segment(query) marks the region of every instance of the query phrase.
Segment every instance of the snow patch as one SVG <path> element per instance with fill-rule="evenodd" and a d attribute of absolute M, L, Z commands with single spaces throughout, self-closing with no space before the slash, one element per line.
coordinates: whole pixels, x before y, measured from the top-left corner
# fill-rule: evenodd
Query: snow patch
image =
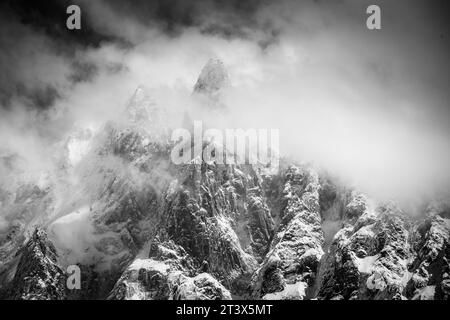
<path fill-rule="evenodd" d="M 374 273 L 367 279 L 366 284 L 366 285 L 369 290 L 377 290 L 381 291 L 385 289 L 387 286 L 386 282 L 382 274 L 378 273 Z"/>
<path fill-rule="evenodd" d="M 434 298 L 436 286 L 432 285 L 434 286 L 427 286 L 421 289 L 416 290 L 416 292 L 412 300 L 434 300 Z"/>
<path fill-rule="evenodd" d="M 164 274 L 164 273 L 168 273 L 167 272 L 170 267 L 166 264 L 160 261 L 158 261 L 151 259 L 137 259 L 133 261 L 133 263 L 127 268 L 130 270 L 138 270 L 143 269 L 150 270 L 154 270 Z"/>
<path fill-rule="evenodd" d="M 372 238 L 376 236 L 375 232 L 373 230 L 374 225 L 373 224 L 369 224 L 371 225 L 364 226 L 359 229 L 355 234 L 354 236 L 357 236 L 362 237 L 362 236 L 366 237 L 370 237 Z"/>
<path fill-rule="evenodd" d="M 412 278 L 413 274 L 412 272 L 406 271 L 403 277 L 402 278 L 402 282 L 401 282 L 404 287 L 406 287 L 410 279 Z"/>
<path fill-rule="evenodd" d="M 140 284 L 136 283 L 132 283 L 126 282 L 127 287 L 128 291 L 132 294 L 130 295 L 132 296 L 126 297 L 126 300 L 145 300 L 146 298 L 146 292 L 142 289 Z"/>
<path fill-rule="evenodd" d="M 178 179 L 175 179 L 170 182 L 167 192 L 166 191 L 167 197 L 169 197 L 175 193 L 178 187 L 179 183 L 178 184 Z"/>
<path fill-rule="evenodd" d="M 271 293 L 264 295 L 262 299 L 265 300 L 303 300 L 306 294 L 305 293 L 306 287 L 307 289 L 307 284 L 304 282 L 298 282 L 294 284 L 287 284 L 284 289 L 284 290 L 279 292 Z"/>
<path fill-rule="evenodd" d="M 379 254 L 372 256 L 368 256 L 364 258 L 356 258 L 356 264 L 360 273 L 370 273 L 371 270 L 375 261 L 379 258 Z"/>

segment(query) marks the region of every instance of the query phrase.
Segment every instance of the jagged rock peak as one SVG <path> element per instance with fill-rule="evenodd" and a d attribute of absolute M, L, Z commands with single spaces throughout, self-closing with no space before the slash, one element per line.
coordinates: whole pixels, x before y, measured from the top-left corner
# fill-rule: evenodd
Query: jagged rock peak
<path fill-rule="evenodd" d="M 13 279 L 9 286 L 6 296 L 10 299 L 31 300 L 60 300 L 65 299 L 65 275 L 62 269 L 58 266 L 56 249 L 48 239 L 47 234 L 44 230 L 37 228 L 29 240 L 20 251 L 20 259 Z"/>
<path fill-rule="evenodd" d="M 161 139 L 165 140 L 169 132 L 169 120 L 171 116 L 169 112 L 159 104 L 154 95 L 153 89 L 143 86 L 139 86 L 136 90 L 127 107 L 124 115 L 126 124 L 142 129 L 143 129 L 156 140 Z"/>
<path fill-rule="evenodd" d="M 202 70 L 198 79 L 194 87 L 194 92 L 197 93 L 215 94 L 227 85 L 229 80 L 227 71 L 224 64 L 221 60 L 217 59 L 210 59 Z"/>
<path fill-rule="evenodd" d="M 56 251 L 52 243 L 49 241 L 48 236 L 45 230 L 38 228 L 36 228 L 33 233 L 30 239 L 27 243 L 24 249 L 27 253 L 36 252 L 35 250 L 39 250 L 42 254 L 49 257 L 52 261 L 56 262 Z"/>
<path fill-rule="evenodd" d="M 136 90 L 131 100 L 126 109 L 126 116 L 131 122 L 135 122 L 148 121 L 149 117 L 148 109 L 153 103 L 150 98 L 143 86 L 139 86 Z"/>

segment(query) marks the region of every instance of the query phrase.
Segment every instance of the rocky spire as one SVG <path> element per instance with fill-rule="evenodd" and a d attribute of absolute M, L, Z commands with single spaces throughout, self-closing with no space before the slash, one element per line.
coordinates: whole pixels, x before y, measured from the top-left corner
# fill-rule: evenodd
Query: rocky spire
<path fill-rule="evenodd" d="M 139 86 L 136 90 L 126 110 L 126 114 L 128 118 L 131 122 L 136 123 L 150 120 L 149 119 L 148 108 L 152 103 L 148 95 L 143 87 Z"/>
<path fill-rule="evenodd" d="M 9 299 L 30 300 L 60 300 L 65 299 L 65 274 L 61 268 L 57 265 L 57 256 L 56 251 L 53 245 L 49 240 L 45 231 L 38 228 L 34 232 L 30 239 L 20 251 L 21 256 L 13 279 L 9 286 L 6 297 Z"/>
<path fill-rule="evenodd" d="M 165 140 L 169 131 L 169 115 L 165 109 L 160 105 L 157 102 L 153 95 L 151 90 L 140 85 L 136 90 L 125 111 L 125 116 L 128 123 L 141 129 L 143 129 L 156 140 L 162 139 Z"/>
<path fill-rule="evenodd" d="M 194 93 L 200 93 L 205 94 L 209 96 L 213 96 L 217 95 L 220 90 L 227 86 L 229 81 L 228 74 L 222 61 L 218 59 L 210 59 L 202 70 L 198 79 L 194 87 Z"/>

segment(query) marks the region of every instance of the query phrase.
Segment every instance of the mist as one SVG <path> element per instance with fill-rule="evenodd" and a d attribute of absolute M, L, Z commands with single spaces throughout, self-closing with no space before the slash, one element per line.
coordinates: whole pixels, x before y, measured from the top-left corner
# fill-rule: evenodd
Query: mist
<path fill-rule="evenodd" d="M 135 9 L 120 1 L 78 1 L 89 30 L 102 37 L 88 44 L 70 37 L 61 39 L 41 28 L 21 22 L 18 14 L 3 20 L 1 65 L 4 71 L 1 79 L 0 138 L 0 155 L 12 153 L 20 155 L 28 165 L 21 169 L 36 173 L 48 170 L 55 164 L 49 150 L 75 127 L 97 127 L 109 120 L 119 119 L 133 93 L 140 84 L 148 87 L 158 105 L 180 116 L 190 107 L 192 89 L 202 68 L 210 58 L 218 58 L 226 64 L 231 84 L 221 97 L 229 111 L 223 118 L 196 115 L 216 127 L 280 129 L 280 153 L 302 162 L 311 162 L 338 176 L 351 185 L 379 199 L 399 198 L 410 202 L 447 193 L 450 179 L 449 72 L 449 36 L 447 19 L 437 5 L 432 11 L 420 1 L 381 2 L 383 29 L 372 32 L 365 27 L 367 1 L 341 1 L 330 3 L 307 1 L 255 2 L 250 8 L 221 7 L 203 3 L 187 9 L 192 16 L 185 19 L 180 12 L 184 7 L 177 3 L 178 9 L 170 18 L 154 15 L 146 19 L 139 7 L 153 11 L 140 2 Z M 7 184 L 9 168 L 2 164 L 0 180 Z"/>

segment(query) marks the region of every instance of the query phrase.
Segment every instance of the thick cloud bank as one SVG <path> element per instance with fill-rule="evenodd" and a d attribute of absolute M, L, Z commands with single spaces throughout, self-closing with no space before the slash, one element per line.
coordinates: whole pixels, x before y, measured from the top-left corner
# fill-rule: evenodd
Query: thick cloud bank
<path fill-rule="evenodd" d="M 302 161 L 311 161 L 340 176 L 349 183 L 382 198 L 398 197 L 413 199 L 446 192 L 450 178 L 450 104 L 448 1 L 378 1 L 382 11 L 382 30 L 370 31 L 365 27 L 367 1 L 252 1 L 248 2 L 236 1 L 72 1 L 82 8 L 82 31 L 69 31 L 65 27 L 67 1 L 6 1 L 2 4 L 0 35 L 0 151 L 3 155 L 17 153 L 27 160 L 27 170 L 39 172 L 53 166 L 49 149 L 75 125 L 89 126 L 117 117 L 138 85 L 150 87 L 159 102 L 182 113 L 201 68 L 212 57 L 221 59 L 227 65 L 231 85 L 222 99 L 232 112 L 218 125 L 231 127 L 280 129 L 282 153 Z M 5 184 L 12 169 L 3 161 L 0 170 L 0 180 Z"/>

